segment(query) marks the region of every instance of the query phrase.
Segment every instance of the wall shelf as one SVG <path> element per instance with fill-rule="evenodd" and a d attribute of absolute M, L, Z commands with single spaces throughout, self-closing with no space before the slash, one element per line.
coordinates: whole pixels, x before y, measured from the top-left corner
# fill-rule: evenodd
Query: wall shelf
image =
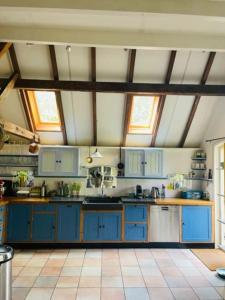
<path fill-rule="evenodd" d="M 121 176 L 117 176 L 117 179 L 149 179 L 160 180 L 164 180 L 169 178 L 167 177 L 133 177 Z"/>
<path fill-rule="evenodd" d="M 205 161 L 206 159 L 207 158 L 202 158 L 192 157 L 192 160 L 201 161 Z"/>

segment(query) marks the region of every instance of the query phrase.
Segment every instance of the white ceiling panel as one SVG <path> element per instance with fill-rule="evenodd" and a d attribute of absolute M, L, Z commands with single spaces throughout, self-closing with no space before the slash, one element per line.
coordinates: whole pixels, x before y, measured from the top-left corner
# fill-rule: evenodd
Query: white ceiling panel
<path fill-rule="evenodd" d="M 128 64 L 128 53 L 129 52 L 124 49 L 119 49 L 101 48 L 97 48 L 96 51 L 96 75 L 97 81 L 117 81 L 122 82 L 126 81 L 127 72 Z"/>
<path fill-rule="evenodd" d="M 38 133 L 40 137 L 41 144 L 56 145 L 62 145 L 64 144 L 63 139 L 62 133 L 60 132 L 38 132 Z"/>
<path fill-rule="evenodd" d="M 219 99 L 214 97 L 202 97 L 199 104 L 193 120 L 187 137 L 185 143 L 184 147 L 192 147 L 199 146 L 199 141 L 202 141 L 213 113 L 215 105 L 218 103 Z"/>
<path fill-rule="evenodd" d="M 166 51 L 146 50 L 137 50 L 136 57 L 134 72 L 134 77 L 133 81 L 136 82 L 147 82 L 162 83 L 164 80 L 166 73 L 169 60 L 170 51 Z"/>
<path fill-rule="evenodd" d="M 5 119 L 6 120 L 14 123 L 20 126 L 27 128 L 26 120 L 22 105 L 17 91 L 16 90 L 12 90 L 7 97 L 0 101 L 0 117 Z"/>
<path fill-rule="evenodd" d="M 71 76 L 72 80 L 90 80 L 90 76 L 91 56 L 91 52 L 90 48 L 86 47 L 79 47 L 71 46 L 71 51 L 69 52 L 67 51 L 66 46 L 55 46 L 57 62 L 58 66 L 59 74 L 59 78 L 62 80 L 69 80 L 70 73 L 71 71 Z"/>
<path fill-rule="evenodd" d="M 8 77 L 12 72 L 11 63 L 9 57 L 9 55 L 7 54 L 5 54 L 1 57 L 0 62 L 0 76 L 4 77 Z"/>
<path fill-rule="evenodd" d="M 105 146 L 111 145 L 116 146 L 120 145 L 122 140 L 122 136 L 124 120 L 124 108 L 125 98 L 123 94 L 114 94 L 98 93 L 97 96 L 97 137 L 98 145 Z"/>
<path fill-rule="evenodd" d="M 212 84 L 225 84 L 225 70 L 224 65 L 225 67 L 225 53 L 216 53 L 215 58 L 208 77 L 207 83 Z"/>
<path fill-rule="evenodd" d="M 15 49 L 20 69 L 22 78 L 45 79 L 51 79 L 52 77 L 52 71 L 50 57 L 49 50 L 48 46 L 42 45 L 37 45 L 15 44 Z"/>
<path fill-rule="evenodd" d="M 150 147 L 151 141 L 151 135 L 137 135 L 137 134 L 135 135 L 129 134 L 127 135 L 126 146 L 130 147 L 128 146 L 139 147 Z"/>

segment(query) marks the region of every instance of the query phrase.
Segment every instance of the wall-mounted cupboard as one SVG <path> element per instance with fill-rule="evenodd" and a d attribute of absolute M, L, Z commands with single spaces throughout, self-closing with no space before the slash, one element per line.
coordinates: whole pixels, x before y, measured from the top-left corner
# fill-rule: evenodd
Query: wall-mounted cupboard
<path fill-rule="evenodd" d="M 79 148 L 71 147 L 42 147 L 40 150 L 39 154 L 38 169 L 38 175 L 41 176 L 53 176 L 57 177 L 64 176 L 78 176 L 79 172 Z"/>
<path fill-rule="evenodd" d="M 137 150 L 129 149 L 125 149 L 123 153 L 124 157 L 125 169 L 125 177 L 147 177 L 158 178 L 163 177 L 163 150 L 156 149 L 142 150 L 144 149 Z"/>

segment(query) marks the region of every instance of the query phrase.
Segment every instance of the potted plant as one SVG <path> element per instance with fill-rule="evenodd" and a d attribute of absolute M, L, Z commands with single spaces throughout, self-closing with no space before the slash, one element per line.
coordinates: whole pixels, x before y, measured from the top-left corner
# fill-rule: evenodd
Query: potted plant
<path fill-rule="evenodd" d="M 75 196 L 79 197 L 80 192 L 82 185 L 82 183 L 80 182 L 74 182 L 73 184 L 72 182 L 71 188 L 71 192 L 73 196 Z"/>

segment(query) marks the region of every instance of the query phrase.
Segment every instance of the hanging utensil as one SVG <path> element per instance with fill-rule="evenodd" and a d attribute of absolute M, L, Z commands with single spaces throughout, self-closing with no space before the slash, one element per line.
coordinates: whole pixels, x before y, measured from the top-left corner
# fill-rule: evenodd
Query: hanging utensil
<path fill-rule="evenodd" d="M 91 156 L 90 149 L 90 145 L 89 148 L 89 156 L 87 158 L 87 163 L 89 163 L 89 164 L 93 162 L 93 158 Z"/>
<path fill-rule="evenodd" d="M 124 168 L 124 164 L 121 160 L 123 159 L 121 159 L 122 155 L 122 150 L 120 146 L 120 161 L 117 166 L 119 170 L 125 169 Z"/>

